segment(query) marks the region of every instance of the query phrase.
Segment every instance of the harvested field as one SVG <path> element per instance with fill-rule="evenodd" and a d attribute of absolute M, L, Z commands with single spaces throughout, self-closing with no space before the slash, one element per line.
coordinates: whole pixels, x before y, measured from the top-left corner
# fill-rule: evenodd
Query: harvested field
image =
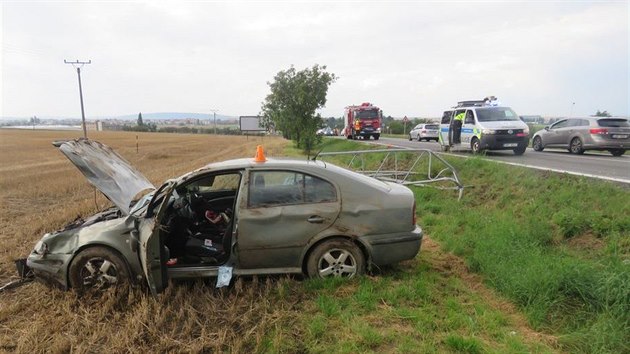
<path fill-rule="evenodd" d="M 100 298 L 79 297 L 73 292 L 65 292 L 34 283 L 0 294 L 0 352 L 287 352 L 505 352 L 554 352 L 555 339 L 529 329 L 522 315 L 506 301 L 484 287 L 479 277 L 471 276 L 456 257 L 442 252 L 433 240 L 416 259 L 350 282 L 306 280 L 281 277 L 238 279 L 233 287 L 216 290 L 211 281 L 171 284 L 165 293 L 154 299 L 141 289 L 110 291 Z M 57 229 L 78 215 L 87 215 L 105 207 L 108 201 L 99 194 L 94 201 L 94 190 L 70 162 L 50 144 L 54 140 L 77 137 L 79 132 L 45 131 L 0 131 L 0 284 L 14 277 L 13 259 L 26 256 L 43 233 Z M 138 133 L 139 149 L 136 153 L 136 133 L 114 132 L 91 132 L 89 137 L 110 145 L 157 185 L 167 178 L 176 176 L 209 163 L 235 157 L 253 156 L 256 145 L 263 143 L 268 156 L 284 155 L 288 143 L 280 138 Z"/>

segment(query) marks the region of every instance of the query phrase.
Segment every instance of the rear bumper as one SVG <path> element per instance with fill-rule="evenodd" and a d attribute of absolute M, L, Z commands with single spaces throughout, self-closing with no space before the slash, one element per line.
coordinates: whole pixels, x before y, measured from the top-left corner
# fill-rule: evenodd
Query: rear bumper
<path fill-rule="evenodd" d="M 412 259 L 417 255 L 420 249 L 423 235 L 422 229 L 416 225 L 415 229 L 411 232 L 363 236 L 363 240 L 371 247 L 371 259 L 372 263 L 378 266 L 395 263 L 405 260 Z"/>
<path fill-rule="evenodd" d="M 630 139 L 618 139 L 606 138 L 598 136 L 591 136 L 591 139 L 585 139 L 583 147 L 589 150 L 597 150 L 620 149 L 630 149 Z"/>
<path fill-rule="evenodd" d="M 529 143 L 529 137 L 527 136 L 522 137 L 501 135 L 491 135 L 487 134 L 482 136 L 480 144 L 481 149 L 498 150 L 512 150 L 518 148 L 526 148 Z"/>

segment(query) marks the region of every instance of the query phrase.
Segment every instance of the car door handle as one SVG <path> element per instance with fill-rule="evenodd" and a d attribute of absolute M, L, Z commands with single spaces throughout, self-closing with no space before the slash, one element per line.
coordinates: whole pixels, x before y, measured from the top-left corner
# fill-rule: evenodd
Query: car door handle
<path fill-rule="evenodd" d="M 319 223 L 317 224 L 323 223 L 325 219 L 323 217 L 316 215 L 312 216 L 310 216 L 307 220 L 308 222 L 313 223 Z"/>

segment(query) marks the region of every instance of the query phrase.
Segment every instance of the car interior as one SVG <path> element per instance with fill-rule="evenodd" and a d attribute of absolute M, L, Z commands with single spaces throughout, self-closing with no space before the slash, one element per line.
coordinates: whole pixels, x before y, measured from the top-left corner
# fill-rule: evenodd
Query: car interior
<path fill-rule="evenodd" d="M 236 172 L 227 174 L 204 176 L 191 181 L 177 188 L 174 192 L 163 220 L 162 226 L 165 230 L 164 245 L 168 252 L 168 266 L 193 266 L 206 265 L 211 266 L 223 264 L 229 258 L 233 223 L 233 211 L 241 175 Z"/>

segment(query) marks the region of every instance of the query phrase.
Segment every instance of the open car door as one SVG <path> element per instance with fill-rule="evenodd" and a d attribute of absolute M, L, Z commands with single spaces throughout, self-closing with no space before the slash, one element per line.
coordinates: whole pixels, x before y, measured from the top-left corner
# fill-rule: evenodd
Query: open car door
<path fill-rule="evenodd" d="M 146 217 L 141 219 L 138 226 L 140 247 L 139 248 L 139 256 L 148 285 L 153 295 L 162 292 L 166 287 L 168 283 L 166 263 L 168 256 L 164 249 L 164 243 L 162 239 L 162 230 L 160 226 L 160 222 L 168 207 L 169 200 L 175 185 L 175 181 L 169 181 L 159 188 L 155 193 L 147 209 Z"/>

